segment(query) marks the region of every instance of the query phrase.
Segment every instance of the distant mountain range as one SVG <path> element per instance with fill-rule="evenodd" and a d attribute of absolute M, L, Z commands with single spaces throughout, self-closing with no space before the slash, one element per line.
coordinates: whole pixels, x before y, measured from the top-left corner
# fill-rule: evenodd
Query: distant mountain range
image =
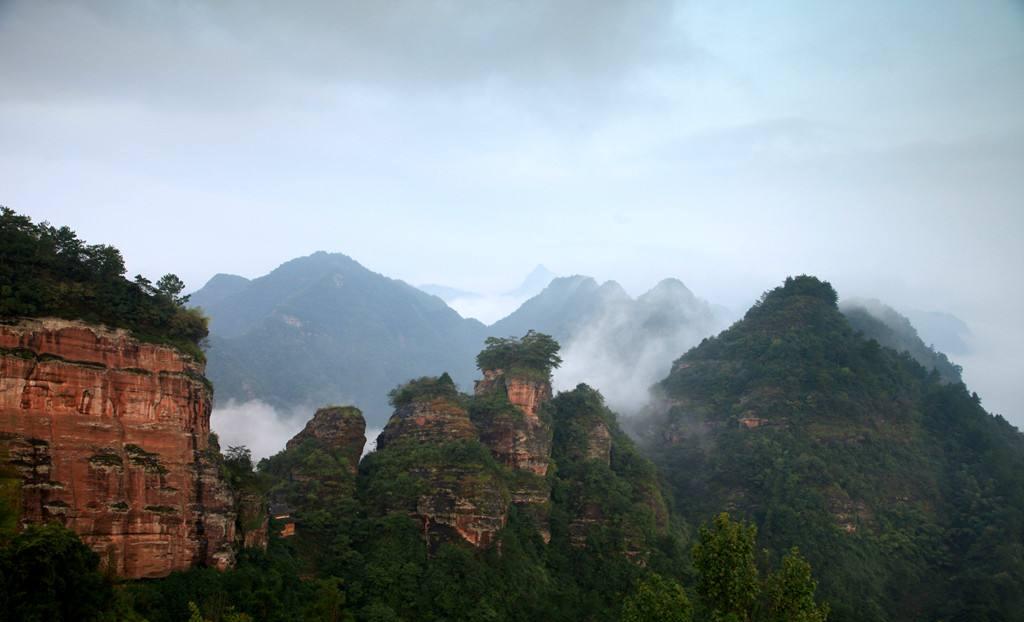
<path fill-rule="evenodd" d="M 439 286 L 416 287 L 371 271 L 346 255 L 321 252 L 287 262 L 263 277 L 250 280 L 236 275 L 218 274 L 191 296 L 190 304 L 201 308 L 211 317 L 207 373 L 215 384 L 217 405 L 258 399 L 280 409 L 310 408 L 327 404 L 354 404 L 363 409 L 372 428 L 383 425 L 390 411 L 385 397 L 390 389 L 413 378 L 447 371 L 463 390 L 470 391 L 477 372 L 472 362 L 487 336 L 521 336 L 531 329 L 550 334 L 562 344 L 563 366 L 555 372 L 555 385 L 563 390 L 583 381 L 601 390 L 614 410 L 632 413 L 647 401 L 649 387 L 665 375 L 673 361 L 706 338 L 725 328 L 729 314 L 696 296 L 678 279 L 665 279 L 635 300 L 615 281 L 600 283 L 588 276 L 555 277 L 543 266 L 537 266 L 509 296 L 538 290 L 512 313 L 489 326 L 461 316 L 441 298 L 466 294 Z M 853 326 L 886 346 L 907 351 L 925 366 L 937 368 L 945 381 L 959 381 L 959 369 L 924 343 L 905 317 L 876 301 L 860 301 L 843 306 Z"/>
<path fill-rule="evenodd" d="M 466 388 L 474 374 L 471 352 L 478 352 L 486 328 L 479 322 L 461 317 L 440 299 L 402 282 L 374 273 L 345 255 L 320 252 L 287 262 L 265 276 L 250 281 L 230 275 L 218 275 L 191 297 L 191 304 L 201 307 L 211 317 L 208 374 L 215 384 L 217 401 L 259 399 L 276 406 L 317 405 L 332 403 L 356 403 L 380 420 L 387 411 L 386 393 L 401 381 L 445 369 Z"/>
<path fill-rule="evenodd" d="M 676 279 L 667 279 L 635 301 L 614 281 L 600 285 L 591 277 L 577 276 L 551 279 L 553 273 L 538 265 L 509 296 L 539 290 L 512 314 L 490 326 L 462 317 L 435 295 L 371 271 L 345 255 L 320 252 L 288 262 L 263 277 L 251 280 L 236 275 L 218 274 L 192 295 L 189 304 L 200 307 L 211 317 L 207 375 L 215 382 L 217 404 L 258 399 L 280 408 L 354 403 L 364 410 L 371 426 L 381 426 L 390 412 L 385 397 L 391 388 L 414 377 L 448 371 L 463 390 L 470 390 L 477 373 L 471 362 L 487 336 L 519 336 L 532 329 L 551 334 L 562 343 L 565 363 L 555 376 L 561 387 L 585 380 L 608 393 L 610 405 L 623 408 L 640 398 L 676 356 L 719 328 L 714 310 Z M 456 290 L 432 290 L 449 295 Z"/>
<path fill-rule="evenodd" d="M 541 292 L 557 275 L 542 265 L 537 265 L 526 277 L 517 288 L 501 293 L 500 296 L 511 298 L 524 299 L 532 297 Z M 441 298 L 449 304 L 459 300 L 476 299 L 485 296 L 480 293 L 438 284 L 424 284 L 419 286 L 421 290 Z"/>

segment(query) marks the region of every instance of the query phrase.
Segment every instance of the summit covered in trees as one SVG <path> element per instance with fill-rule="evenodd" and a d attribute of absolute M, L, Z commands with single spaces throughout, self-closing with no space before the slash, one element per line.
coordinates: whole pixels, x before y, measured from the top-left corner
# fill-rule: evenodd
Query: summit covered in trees
<path fill-rule="evenodd" d="M 182 295 L 184 284 L 175 274 L 164 275 L 155 284 L 139 274 L 132 280 L 126 279 L 124 260 L 119 250 L 109 245 L 89 245 L 67 226 L 55 227 L 45 222 L 37 223 L 7 207 L 0 208 L 0 319 L 49 316 L 87 321 L 130 330 L 139 339 L 176 346 L 201 360 L 205 358 L 199 346 L 208 333 L 206 320 L 199 310 L 184 308 L 189 297 Z"/>

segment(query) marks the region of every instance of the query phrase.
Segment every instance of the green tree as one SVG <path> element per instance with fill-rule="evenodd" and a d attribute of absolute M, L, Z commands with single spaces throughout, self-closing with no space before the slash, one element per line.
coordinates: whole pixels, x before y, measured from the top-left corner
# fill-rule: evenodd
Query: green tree
<path fill-rule="evenodd" d="M 652 574 L 638 582 L 634 591 L 624 600 L 621 618 L 621 622 L 689 622 L 692 617 L 692 608 L 683 588 L 676 582 L 656 574 Z"/>
<path fill-rule="evenodd" d="M 814 597 L 818 582 L 812 577 L 810 564 L 800 554 L 798 548 L 794 547 L 783 557 L 780 569 L 769 576 L 764 586 L 765 608 L 764 622 L 825 622 L 828 616 L 829 608 L 827 604 L 817 604 Z"/>
<path fill-rule="evenodd" d="M 532 372 L 548 377 L 552 370 L 561 366 L 562 360 L 558 355 L 560 345 L 553 337 L 531 330 L 521 338 L 510 337 L 506 338 L 488 337 L 485 341 L 485 348 L 477 356 L 478 369 L 485 370 L 503 369 L 507 372 Z"/>
<path fill-rule="evenodd" d="M 698 574 L 697 593 L 701 604 L 715 621 L 744 622 L 750 620 L 752 608 L 758 596 L 759 582 L 754 553 L 757 528 L 740 521 L 732 521 L 727 513 L 723 512 L 713 519 L 711 526 L 700 526 L 699 540 L 694 546 L 692 554 L 694 566 Z"/>
<path fill-rule="evenodd" d="M 185 287 L 185 283 L 177 276 L 169 273 L 160 278 L 156 284 L 156 292 L 161 295 L 170 300 L 177 306 L 182 306 L 188 302 L 190 295 L 180 296 Z"/>
<path fill-rule="evenodd" d="M 17 620 L 24 622 L 73 622 L 97 620 L 112 606 L 114 597 L 111 585 L 98 570 L 99 557 L 80 540 L 76 534 L 56 523 L 40 526 L 32 526 L 13 538 L 7 546 L 0 550 L 0 619 Z"/>

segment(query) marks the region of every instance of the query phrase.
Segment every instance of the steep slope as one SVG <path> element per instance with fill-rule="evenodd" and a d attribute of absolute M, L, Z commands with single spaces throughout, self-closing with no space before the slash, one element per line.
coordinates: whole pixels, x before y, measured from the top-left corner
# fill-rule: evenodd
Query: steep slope
<path fill-rule="evenodd" d="M 916 361 L 929 370 L 934 368 L 946 382 L 956 383 L 961 382 L 961 368 L 951 363 L 944 353 L 935 351 L 932 347 L 926 345 L 909 319 L 890 307 L 877 300 L 854 299 L 849 301 L 844 301 L 840 308 L 854 329 L 861 332 L 867 339 L 874 339 L 884 346 L 900 352 L 906 352 Z"/>
<path fill-rule="evenodd" d="M 141 277 L 128 282 L 120 251 L 107 245 L 88 245 L 67 227 L 56 228 L 0 207 L 0 391 L 0 469 L 5 475 L 2 515 L 20 529 L 56 521 L 74 531 L 96 553 L 109 573 L 131 578 L 162 576 L 200 564 L 224 569 L 234 564 L 236 540 L 262 547 L 261 520 L 247 521 L 251 531 L 236 530 L 236 517 L 251 505 L 237 496 L 221 473 L 222 460 L 210 432 L 211 388 L 197 342 L 206 335 L 206 321 L 199 313 L 181 307 L 181 281 L 170 273 L 154 284 Z"/>
<path fill-rule="evenodd" d="M 673 488 L 677 510 L 692 521 L 702 521 L 724 508 L 757 521 L 762 543 L 776 556 L 795 542 L 820 572 L 823 596 L 832 603 L 834 620 L 945 619 L 1015 619 L 1024 604 L 1024 558 L 1020 546 L 1024 533 L 1024 440 L 1003 418 L 990 416 L 962 384 L 947 383 L 909 357 L 861 336 L 836 306 L 837 295 L 829 284 L 802 275 L 767 293 L 738 323 L 677 359 L 668 377 L 660 383 L 661 405 L 646 422 L 646 441 Z"/>
<path fill-rule="evenodd" d="M 210 376 L 217 387 L 217 401 L 259 399 L 281 406 L 314 403 L 354 403 L 363 409 L 371 425 L 380 425 L 387 419 L 386 392 L 398 382 L 420 376 L 441 364 L 451 370 L 457 381 L 467 385 L 474 374 L 470 360 L 483 339 L 483 326 L 477 321 L 464 319 L 438 299 L 404 283 L 375 274 L 344 255 L 320 252 L 285 264 L 234 294 L 211 302 L 204 309 L 211 317 Z M 201 300 L 207 297 L 202 289 L 193 296 Z"/>
<path fill-rule="evenodd" d="M 173 348 L 140 343 L 124 331 L 112 331 L 79 322 L 49 318 L 0 326 L 0 448 L 22 477 L 21 525 L 58 521 L 78 533 L 114 573 L 131 578 L 161 576 L 199 564 L 226 568 L 234 563 L 235 514 L 233 494 L 219 476 L 216 459 L 207 454 L 211 392 L 202 375 L 202 366 Z"/>

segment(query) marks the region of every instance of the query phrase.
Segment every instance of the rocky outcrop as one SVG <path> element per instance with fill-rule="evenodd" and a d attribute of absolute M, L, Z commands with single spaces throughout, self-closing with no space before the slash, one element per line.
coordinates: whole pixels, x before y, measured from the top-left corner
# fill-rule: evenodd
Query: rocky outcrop
<path fill-rule="evenodd" d="M 505 376 L 503 370 L 485 370 L 483 379 L 475 383 L 475 394 L 479 397 L 496 397 L 499 403 L 496 408 L 486 409 L 486 414 L 475 421 L 480 431 L 481 441 L 489 447 L 498 462 L 517 470 L 527 471 L 536 475 L 545 476 L 550 462 L 551 444 L 551 428 L 538 414 L 542 404 L 552 398 L 550 382 Z M 503 396 L 513 408 L 509 409 L 499 407 Z"/>
<path fill-rule="evenodd" d="M 475 383 L 475 394 L 482 399 L 482 407 L 476 410 L 474 420 L 480 432 L 480 440 L 489 448 L 496 461 L 520 473 L 511 484 L 512 500 L 522 511 L 531 516 L 545 542 L 551 538 L 548 526 L 550 502 L 550 488 L 545 478 L 550 463 L 552 447 L 552 428 L 540 415 L 541 406 L 552 398 L 552 390 L 549 381 L 508 376 L 501 370 L 484 370 L 484 379 Z"/>
<path fill-rule="evenodd" d="M 390 479 L 410 476 L 415 482 L 415 491 L 411 496 L 399 495 L 389 500 L 389 511 L 405 511 L 422 523 L 423 535 L 431 552 L 441 543 L 461 540 L 478 547 L 490 546 L 507 521 L 510 493 L 503 476 L 489 458 L 487 449 L 479 443 L 476 428 L 457 397 L 427 396 L 416 397 L 398 407 L 378 438 L 377 451 L 382 467 L 371 472 L 371 477 Z"/>
<path fill-rule="evenodd" d="M 436 443 L 459 440 L 477 439 L 478 435 L 477 429 L 471 421 L 467 410 L 452 400 L 440 397 L 432 399 L 418 400 L 397 408 L 384 429 L 377 438 L 377 449 L 380 450 L 401 439 L 410 439 L 420 443 Z"/>
<path fill-rule="evenodd" d="M 21 524 L 59 521 L 79 534 L 111 570 L 126 578 L 158 577 L 199 564 L 225 569 L 234 563 L 235 520 L 233 495 L 219 475 L 218 463 L 208 451 L 212 390 L 203 375 L 203 365 L 171 347 L 140 342 L 126 333 L 67 320 L 35 319 L 0 326 L 0 443 L 22 479 Z"/>
<path fill-rule="evenodd" d="M 357 408 L 348 406 L 332 406 L 318 409 L 313 417 L 299 433 L 287 442 L 286 449 L 291 450 L 297 448 L 308 440 L 316 439 L 328 450 L 339 453 L 347 460 L 350 473 L 355 475 L 366 441 L 365 432 L 366 426 L 364 417 Z"/>
<path fill-rule="evenodd" d="M 418 497 L 415 509 L 415 516 L 422 521 L 424 537 L 431 552 L 441 544 L 459 539 L 480 548 L 489 546 L 494 542 L 496 534 L 506 525 L 509 505 L 509 493 L 500 478 L 474 464 L 460 464 L 455 463 L 425 466 L 413 472 L 421 479 L 426 492 Z"/>

